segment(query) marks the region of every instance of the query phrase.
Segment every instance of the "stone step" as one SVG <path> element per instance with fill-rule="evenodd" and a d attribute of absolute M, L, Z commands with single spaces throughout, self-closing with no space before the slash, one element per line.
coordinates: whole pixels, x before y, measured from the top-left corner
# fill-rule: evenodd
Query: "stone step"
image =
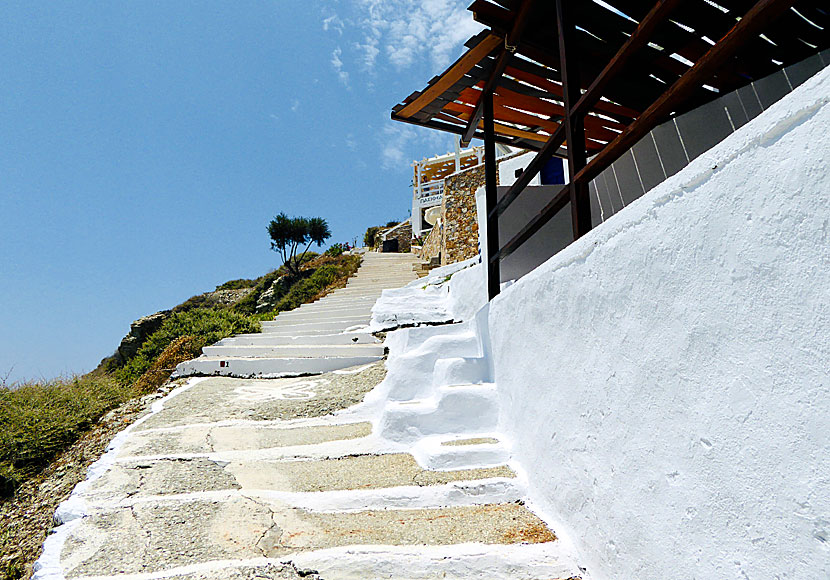
<path fill-rule="evenodd" d="M 356 334 L 355 329 L 366 328 L 362 325 L 357 325 L 345 324 L 339 329 L 335 328 L 311 329 L 286 329 L 278 327 L 264 327 L 261 334 L 265 336 L 294 337 L 300 338 L 303 337 L 323 336 L 330 335 L 340 332 L 345 333 L 349 335 Z"/>
<path fill-rule="evenodd" d="M 298 346 L 305 345 L 335 345 L 358 344 L 380 344 L 380 341 L 368 333 L 351 333 L 323 334 L 312 336 L 278 336 L 272 333 L 258 333 L 238 335 L 220 340 L 215 346 L 224 345 L 294 345 Z"/>
<path fill-rule="evenodd" d="M 292 556 L 291 561 L 299 569 L 316 571 L 326 580 L 360 580 L 381 578 L 394 580 L 475 579 L 498 580 L 571 580 L 584 577 L 578 568 L 564 563 L 557 542 L 529 544 L 491 545 L 483 546 L 479 544 L 419 547 L 415 546 L 353 546 L 306 552 Z M 222 576 L 235 580 L 237 576 Z M 244 578 L 257 577 L 253 575 Z"/>
<path fill-rule="evenodd" d="M 344 321 L 357 321 L 356 323 L 363 321 L 368 322 L 371 318 L 371 311 L 369 310 L 357 314 L 350 310 L 345 310 L 341 313 L 331 312 L 319 312 L 311 311 L 299 312 L 293 311 L 279 314 L 274 320 L 290 323 L 325 322 Z"/>
<path fill-rule="evenodd" d="M 368 301 L 374 303 L 381 294 L 381 290 L 377 292 L 369 293 L 332 293 L 317 301 L 309 304 L 340 302 L 348 301 L 349 303 L 360 304 L 364 301 Z"/>
<path fill-rule="evenodd" d="M 412 452 L 421 466 L 428 469 L 465 469 L 473 466 L 477 467 L 498 465 L 506 463 L 510 459 L 509 449 L 490 433 L 483 433 L 473 436 L 469 433 L 462 437 L 455 436 L 448 438 L 444 435 L 425 437 L 414 444 Z"/>
<path fill-rule="evenodd" d="M 491 551 L 482 545 L 508 545 L 553 543 L 556 538 L 539 518 L 518 503 L 480 505 L 444 508 L 371 510 L 341 513 L 323 513 L 288 507 L 281 502 L 261 497 L 253 498 L 235 496 L 226 501 L 200 500 L 153 503 L 136 501 L 130 506 L 93 512 L 68 531 L 67 545 L 84 547 L 63 561 L 66 577 L 104 577 L 132 574 L 146 575 L 205 563 L 267 558 L 284 558 L 289 555 L 335 547 L 376 545 L 415 546 L 421 551 L 427 546 L 477 543 L 484 558 Z M 410 578 L 407 566 L 397 571 L 397 578 Z"/>
<path fill-rule="evenodd" d="M 385 348 L 381 345 L 364 344 L 360 345 L 351 344 L 335 345 L 250 345 L 224 344 L 204 347 L 202 351 L 205 356 L 226 357 L 330 357 L 355 356 L 382 356 Z"/>
<path fill-rule="evenodd" d="M 366 325 L 369 321 L 363 318 L 355 319 L 336 319 L 332 321 L 327 320 L 303 322 L 286 319 L 280 320 L 279 318 L 272 321 L 263 321 L 261 325 L 263 332 L 269 332 L 274 329 L 279 329 L 288 331 L 325 330 L 339 331 L 349 327 Z"/>
<path fill-rule="evenodd" d="M 241 377 L 246 378 L 253 377 L 286 376 L 323 373 L 355 366 L 365 365 L 382 359 L 382 356 L 348 356 L 317 358 L 299 357 L 266 357 L 256 358 L 203 356 L 181 363 L 177 367 L 174 376 L 211 375 Z"/>
<path fill-rule="evenodd" d="M 137 498 L 233 490 L 266 490 L 274 492 L 304 493 L 380 489 L 411 486 L 436 486 L 455 482 L 515 478 L 515 473 L 505 465 L 461 470 L 426 470 L 420 467 L 412 455 L 405 453 L 375 455 L 360 455 L 318 460 L 264 460 L 258 457 L 251 460 L 216 460 L 206 457 L 123 460 L 113 465 L 107 478 L 99 479 L 83 493 L 89 503 L 106 503 L 106 498 L 123 497 Z"/>
<path fill-rule="evenodd" d="M 348 282 L 345 288 L 378 288 L 401 286 L 410 282 L 414 279 L 411 275 L 406 277 L 381 279 L 375 280 L 356 280 L 352 282 Z"/>
<path fill-rule="evenodd" d="M 289 311 L 299 313 L 324 310 L 352 310 L 358 312 L 370 311 L 376 300 L 350 300 L 349 303 L 341 304 L 331 303 L 333 297 L 327 297 L 320 300 L 300 306 L 299 308 Z"/>
<path fill-rule="evenodd" d="M 277 333 L 285 335 L 297 336 L 310 333 L 313 334 L 332 334 L 352 328 L 365 326 L 369 321 L 338 321 L 334 322 L 320 322 L 299 324 L 275 323 L 262 322 L 262 334 L 273 334 Z"/>
<path fill-rule="evenodd" d="M 387 404 L 380 422 L 379 432 L 384 438 L 403 443 L 411 443 L 423 437 L 442 434 L 473 434 L 496 431 L 498 425 L 499 407 L 497 390 L 492 382 L 480 384 L 458 385 L 440 387 L 434 396 L 424 399 Z"/>
<path fill-rule="evenodd" d="M 217 453 L 225 452 L 259 450 L 306 445 L 312 445 L 334 441 L 350 440 L 365 437 L 371 434 L 372 426 L 369 422 L 285 428 L 281 426 L 269 425 L 207 426 L 202 425 L 188 427 L 168 432 L 162 437 L 153 432 L 147 433 L 138 432 L 132 435 L 119 451 L 119 458 L 128 458 L 132 456 L 148 456 Z"/>

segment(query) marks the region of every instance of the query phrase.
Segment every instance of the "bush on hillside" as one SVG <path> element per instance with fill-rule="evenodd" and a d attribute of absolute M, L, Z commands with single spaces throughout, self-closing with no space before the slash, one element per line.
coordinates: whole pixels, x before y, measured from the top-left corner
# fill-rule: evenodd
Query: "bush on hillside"
<path fill-rule="evenodd" d="M 324 255 L 332 257 L 337 257 L 342 255 L 346 250 L 345 245 L 341 243 L 335 243 L 327 249 L 324 253 Z"/>
<path fill-rule="evenodd" d="M 359 256 L 343 256 L 319 266 L 310 276 L 295 283 L 277 305 L 276 310 L 281 311 L 291 310 L 320 296 L 330 286 L 338 280 L 344 281 L 354 274 L 359 267 L 361 260 Z"/>
<path fill-rule="evenodd" d="M 376 242 L 377 234 L 383 228 L 374 226 L 368 228 L 365 233 L 363 238 L 364 246 L 370 248 L 374 247 Z"/>
<path fill-rule="evenodd" d="M 234 334 L 260 332 L 260 324 L 241 314 L 225 309 L 216 309 L 198 308 L 184 312 L 176 312 L 165 321 L 160 328 L 143 343 L 134 357 L 123 367 L 115 372 L 115 377 L 123 384 L 134 384 L 144 373 L 150 369 L 153 363 L 174 340 L 187 335 L 198 337 L 198 349 Z"/>
<path fill-rule="evenodd" d="M 46 465 L 57 455 L 77 440 L 80 435 L 100 419 L 105 413 L 130 399 L 133 395 L 132 387 L 123 385 L 106 374 L 90 374 L 80 377 L 24 384 L 14 389 L 0 389 L 0 495 L 7 495 L 30 475 Z"/>
<path fill-rule="evenodd" d="M 253 287 L 257 284 L 258 279 L 237 279 L 228 281 L 216 287 L 215 291 L 228 290 L 232 290 L 248 288 Z"/>

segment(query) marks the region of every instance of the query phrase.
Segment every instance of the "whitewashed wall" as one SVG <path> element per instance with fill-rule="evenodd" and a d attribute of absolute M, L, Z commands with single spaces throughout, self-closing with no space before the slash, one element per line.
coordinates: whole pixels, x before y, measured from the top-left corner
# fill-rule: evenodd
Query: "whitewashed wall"
<path fill-rule="evenodd" d="M 824 70 L 707 153 L 504 291 L 490 306 L 489 326 L 504 429 L 516 443 L 514 453 L 528 472 L 534 502 L 576 547 L 591 579 L 814 579 L 830 577 L 830 158 L 830 69 Z"/>

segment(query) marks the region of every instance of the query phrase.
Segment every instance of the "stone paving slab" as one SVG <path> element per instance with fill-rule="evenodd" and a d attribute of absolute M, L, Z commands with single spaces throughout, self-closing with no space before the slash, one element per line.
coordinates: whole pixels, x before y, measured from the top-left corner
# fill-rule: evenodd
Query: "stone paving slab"
<path fill-rule="evenodd" d="M 136 497 L 151 497 L 205 491 L 242 490 L 267 490 L 281 492 L 317 492 L 392 488 L 400 486 L 425 486 L 445 484 L 450 482 L 476 480 L 491 478 L 513 478 L 516 474 L 506 466 L 446 471 L 423 470 L 410 454 L 394 454 L 349 456 L 335 459 L 294 461 L 290 460 L 274 461 L 269 460 L 224 462 L 203 458 L 181 459 L 158 459 L 120 462 L 112 467 L 108 476 L 95 482 L 84 495 L 89 498 Z"/>
<path fill-rule="evenodd" d="M 262 461 L 251 463 L 230 463 L 227 467 L 244 489 L 264 489 L 295 492 L 315 492 L 345 490 L 376 489 L 415 485 L 423 486 L 444 484 L 451 482 L 500 477 L 511 478 L 516 476 L 507 466 L 447 471 L 430 471 L 422 469 L 410 454 L 401 453 L 397 454 L 350 456 L 336 459 L 295 461 Z"/>
<path fill-rule="evenodd" d="M 135 428 L 137 433 L 150 429 L 225 421 L 234 419 L 249 420 L 272 420 L 322 416 L 359 403 L 367 392 L 382 381 L 386 372 L 384 364 L 381 360 L 352 374 L 328 373 L 319 376 L 276 379 L 240 379 L 228 377 L 211 377 L 165 403 L 165 409 Z"/>
<path fill-rule="evenodd" d="M 360 438 L 371 434 L 371 423 L 367 422 L 347 424 L 292 428 L 279 427 L 271 425 L 261 426 L 186 427 L 176 431 L 137 433 L 125 443 L 119 453 L 119 457 L 209 453 L 214 452 L 254 450 L 316 444 L 327 442 Z"/>
<path fill-rule="evenodd" d="M 277 502 L 237 497 L 225 502 L 207 501 L 175 502 L 153 505 L 148 504 L 91 513 L 73 530 L 66 542 L 69 551 L 64 560 L 68 578 L 151 572 L 217 560 L 277 557 L 296 552 L 356 544 L 399 545 L 444 545 L 473 542 L 488 544 L 538 543 L 554 541 L 555 537 L 540 520 L 523 506 L 516 503 L 434 509 L 380 510 L 345 513 L 316 513 L 291 507 Z"/>

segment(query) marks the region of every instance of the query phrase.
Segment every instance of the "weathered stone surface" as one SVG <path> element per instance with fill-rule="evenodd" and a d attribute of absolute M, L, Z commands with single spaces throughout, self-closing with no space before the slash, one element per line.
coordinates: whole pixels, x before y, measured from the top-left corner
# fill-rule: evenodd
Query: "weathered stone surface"
<path fill-rule="evenodd" d="M 475 195 L 476 190 L 485 185 L 484 168 L 483 164 L 452 175 L 445 180 L 444 194 L 442 202 L 442 220 L 443 232 L 440 252 L 442 265 L 452 264 L 478 255 L 478 228 Z"/>
<path fill-rule="evenodd" d="M 411 222 L 407 220 L 393 227 L 385 230 L 380 236 L 383 240 L 396 239 L 398 240 L 398 252 L 409 252 L 411 247 L 412 229 Z"/>
<path fill-rule="evenodd" d="M 274 500 L 236 497 L 224 502 L 202 500 L 156 504 L 137 503 L 131 507 L 97 511 L 86 518 L 72 532 L 66 543 L 63 562 L 69 577 L 145 573 L 217 560 L 246 559 L 264 556 L 274 558 L 297 552 L 339 546 L 372 544 L 391 545 L 443 545 L 476 542 L 488 544 L 537 543 L 554 541 L 555 537 L 541 520 L 520 504 L 514 503 L 428 509 L 394 509 L 339 513 L 317 513 L 295 508 Z"/>
<path fill-rule="evenodd" d="M 429 261 L 433 258 L 440 258 L 443 230 L 442 223 L 437 226 L 432 228 L 424 241 L 422 248 L 419 255 L 422 260 Z"/>
<path fill-rule="evenodd" d="M 141 346 L 151 334 L 158 330 L 164 321 L 170 314 L 171 310 L 165 310 L 141 318 L 135 321 L 131 325 L 130 332 L 123 338 L 114 356 L 120 365 L 133 357 Z"/>
<path fill-rule="evenodd" d="M 516 474 L 506 466 L 446 471 L 432 471 L 422 469 L 410 454 L 359 455 L 333 459 L 308 461 L 279 461 L 233 462 L 225 469 L 233 474 L 243 489 L 267 489 L 296 492 L 313 492 L 358 489 L 376 489 L 416 485 L 423 486 L 444 484 L 455 481 L 465 481 L 498 477 L 513 478 Z"/>
<path fill-rule="evenodd" d="M 360 402 L 368 391 L 383 380 L 387 371 L 380 361 L 351 374 L 328 373 L 320 376 L 274 379 L 245 379 L 214 377 L 197 385 L 166 403 L 164 410 L 153 416 L 136 428 L 135 432 L 153 428 L 172 427 L 237 419 L 257 421 L 262 420 L 292 419 L 300 417 L 318 417 L 350 406 Z"/>
<path fill-rule="evenodd" d="M 229 426 L 215 427 L 207 426 L 185 427 L 179 430 L 168 432 L 161 436 L 155 432 L 134 434 L 121 450 L 119 455 L 123 457 L 134 456 L 146 456 L 252 450 L 301 445 L 310 445 L 332 441 L 352 439 L 368 436 L 371 432 L 371 423 L 366 422 L 338 425 L 324 425 L 311 427 L 289 428 L 270 426 Z"/>
<path fill-rule="evenodd" d="M 274 281 L 257 299 L 256 312 L 258 313 L 271 311 L 275 309 L 278 303 L 288 290 L 288 283 L 287 276 L 282 276 Z"/>

